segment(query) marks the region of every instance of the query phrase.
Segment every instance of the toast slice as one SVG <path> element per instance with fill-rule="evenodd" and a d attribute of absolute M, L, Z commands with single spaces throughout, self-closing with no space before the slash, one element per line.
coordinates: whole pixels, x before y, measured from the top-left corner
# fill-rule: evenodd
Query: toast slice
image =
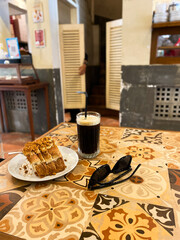
<path fill-rule="evenodd" d="M 54 140 L 50 137 L 45 137 L 38 139 L 35 141 L 26 143 L 23 149 L 23 154 L 27 157 L 28 161 L 32 164 L 34 171 L 37 176 L 41 178 L 46 176 L 53 175 L 64 170 L 66 168 L 62 155 L 59 150 Z"/>

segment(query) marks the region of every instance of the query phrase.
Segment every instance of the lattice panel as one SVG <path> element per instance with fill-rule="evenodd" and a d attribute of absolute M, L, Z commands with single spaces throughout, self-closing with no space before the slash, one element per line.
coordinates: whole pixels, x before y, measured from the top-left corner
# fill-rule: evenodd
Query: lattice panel
<path fill-rule="evenodd" d="M 180 120 L 180 88 L 168 87 L 157 87 L 154 101 L 154 117 L 155 119 L 168 120 Z"/>
<path fill-rule="evenodd" d="M 12 92 L 13 91 L 8 91 L 6 92 L 5 93 L 5 97 L 8 111 L 9 110 L 27 110 L 27 106 L 26 97 L 24 93 L 20 91 L 16 91 Z M 38 104 L 37 97 L 37 93 L 36 91 L 32 91 L 31 94 L 32 109 L 34 112 L 38 111 Z"/>

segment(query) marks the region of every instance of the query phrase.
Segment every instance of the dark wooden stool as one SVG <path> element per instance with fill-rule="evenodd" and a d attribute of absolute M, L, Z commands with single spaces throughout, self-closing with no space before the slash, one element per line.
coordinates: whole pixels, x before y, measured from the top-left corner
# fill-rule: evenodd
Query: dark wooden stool
<path fill-rule="evenodd" d="M 28 85 L 0 85 L 0 90 L 1 106 L 3 113 L 3 117 L 2 121 L 4 121 L 4 125 L 6 133 L 8 130 L 8 121 L 6 107 L 3 93 L 6 91 L 20 91 L 24 92 L 26 97 L 27 103 L 28 113 L 29 117 L 30 131 L 32 139 L 33 141 L 35 137 L 34 134 L 34 130 L 33 117 L 31 101 L 31 91 L 41 89 L 45 90 L 44 91 L 45 101 L 46 111 L 47 121 L 48 131 L 50 128 L 50 120 L 49 109 L 48 90 L 48 83 L 40 83 L 42 82 Z M 3 130 L 3 127 L 2 128 Z"/>

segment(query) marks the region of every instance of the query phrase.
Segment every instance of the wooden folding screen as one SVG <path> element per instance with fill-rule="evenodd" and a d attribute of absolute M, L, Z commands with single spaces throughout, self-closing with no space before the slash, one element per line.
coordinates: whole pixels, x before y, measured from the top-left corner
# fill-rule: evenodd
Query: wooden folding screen
<path fill-rule="evenodd" d="M 64 109 L 77 108 L 85 108 L 85 96 L 76 92 L 79 91 L 85 91 L 86 87 L 85 82 L 85 75 L 79 75 L 79 68 L 82 64 L 85 56 L 84 45 L 84 24 L 66 24 L 62 25 L 59 25 L 60 39 L 61 66 L 61 73 L 63 92 Z"/>
<path fill-rule="evenodd" d="M 120 110 L 120 97 L 121 77 L 122 53 L 122 20 L 114 20 L 116 21 L 107 22 L 106 25 L 106 108 L 117 110 Z"/>

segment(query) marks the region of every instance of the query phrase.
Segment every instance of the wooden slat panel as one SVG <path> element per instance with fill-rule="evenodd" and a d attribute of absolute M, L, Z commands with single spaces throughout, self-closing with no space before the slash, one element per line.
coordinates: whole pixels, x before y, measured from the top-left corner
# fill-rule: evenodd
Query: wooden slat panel
<path fill-rule="evenodd" d="M 112 109 L 116 110 L 120 110 L 120 93 L 121 75 L 122 55 L 122 20 L 116 20 L 114 21 L 108 22 L 106 26 L 106 107 Z"/>
<path fill-rule="evenodd" d="M 85 54 L 84 49 L 84 24 L 74 24 L 76 25 L 68 24 L 60 25 L 60 29 L 61 63 L 61 75 L 63 90 L 64 109 L 73 108 L 85 108 L 85 96 L 77 93 L 77 91 L 85 91 L 85 75 L 79 75 L 79 68 L 83 62 Z"/>

